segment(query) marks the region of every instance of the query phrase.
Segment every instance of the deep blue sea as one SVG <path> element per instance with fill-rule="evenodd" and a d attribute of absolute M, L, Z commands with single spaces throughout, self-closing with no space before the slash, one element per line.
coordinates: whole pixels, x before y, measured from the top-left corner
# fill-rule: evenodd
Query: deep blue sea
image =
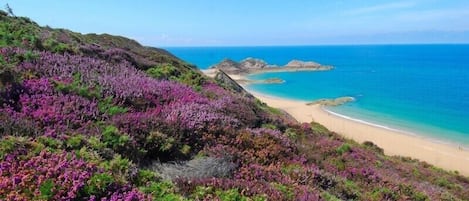
<path fill-rule="evenodd" d="M 248 57 L 260 58 L 271 64 L 283 65 L 294 59 L 313 61 L 334 66 L 334 70 L 321 72 L 299 72 L 269 73 L 253 75 L 252 79 L 263 79 L 277 77 L 286 81 L 282 84 L 257 84 L 248 86 L 252 90 L 285 98 L 307 101 L 311 101 L 322 98 L 334 98 L 346 96 L 354 97 L 356 101 L 337 107 L 329 107 L 328 110 L 353 118 L 418 135 L 440 141 L 469 146 L 469 45 L 361 45 L 359 46 L 313 46 L 271 47 L 214 47 L 166 48 L 175 55 L 188 62 L 196 65 L 201 69 L 205 69 L 225 58 L 229 58 L 238 61 Z"/>

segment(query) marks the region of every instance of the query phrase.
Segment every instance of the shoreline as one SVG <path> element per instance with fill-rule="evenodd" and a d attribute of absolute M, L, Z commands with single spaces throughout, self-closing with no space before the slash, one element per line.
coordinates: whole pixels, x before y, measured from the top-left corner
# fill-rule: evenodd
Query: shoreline
<path fill-rule="evenodd" d="M 430 139 L 420 135 L 378 125 L 360 119 L 356 119 L 330 111 L 318 104 L 308 106 L 306 101 L 293 100 L 269 95 L 250 90 L 246 87 L 246 83 L 238 83 L 247 91 L 257 98 L 270 106 L 284 110 L 300 122 L 305 122 L 309 123 L 312 121 L 319 123 L 331 131 L 335 132 L 344 137 L 355 141 L 359 143 L 366 141 L 370 141 L 383 149 L 386 155 L 393 155 L 409 157 L 421 160 L 440 168 L 450 171 L 457 171 L 462 175 L 469 176 L 469 151 L 465 148 L 461 148 L 461 146 Z M 246 76 L 228 74 L 234 81 L 243 80 L 247 80 Z"/>
<path fill-rule="evenodd" d="M 339 113 L 331 111 L 327 109 L 323 106 L 321 106 L 321 109 L 325 112 L 338 117 L 341 118 L 356 122 L 357 123 L 363 124 L 382 129 L 389 130 L 389 131 L 398 133 L 412 137 L 418 138 L 423 140 L 427 140 L 435 143 L 449 146 L 454 147 L 458 147 L 459 150 L 465 151 L 469 151 L 469 145 L 465 144 L 458 144 L 455 142 L 442 140 L 435 137 L 424 136 L 424 134 L 420 132 L 414 132 L 391 127 L 384 125 L 379 124 L 370 122 L 362 119 L 354 118 L 349 116 L 343 115 Z"/>

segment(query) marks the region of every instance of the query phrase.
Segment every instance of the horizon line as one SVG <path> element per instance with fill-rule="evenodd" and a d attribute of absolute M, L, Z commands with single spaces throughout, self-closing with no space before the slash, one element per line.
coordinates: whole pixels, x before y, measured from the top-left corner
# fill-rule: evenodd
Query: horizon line
<path fill-rule="evenodd" d="M 148 47 L 167 48 L 225 48 L 223 47 L 232 48 L 240 47 L 238 48 L 247 47 L 301 47 L 324 46 L 395 46 L 418 45 L 469 45 L 469 42 L 459 43 L 441 42 L 443 43 L 368 43 L 346 44 L 348 43 L 342 44 L 308 44 L 302 45 L 302 44 L 280 45 L 274 45 L 276 44 L 268 45 L 184 45 L 162 46 L 150 46 Z"/>

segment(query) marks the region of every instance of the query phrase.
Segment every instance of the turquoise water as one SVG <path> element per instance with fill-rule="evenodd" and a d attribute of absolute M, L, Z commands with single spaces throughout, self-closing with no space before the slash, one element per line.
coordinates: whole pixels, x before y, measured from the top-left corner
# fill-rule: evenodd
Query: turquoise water
<path fill-rule="evenodd" d="M 175 55 L 203 69 L 218 62 L 224 58 L 230 58 L 234 60 L 241 60 L 247 57 L 254 57 L 263 59 L 271 64 L 282 65 L 293 59 L 312 60 L 320 63 L 334 66 L 335 70 L 322 72 L 268 73 L 252 75 L 251 79 L 264 79 L 276 77 L 287 81 L 282 84 L 261 84 L 249 85 L 250 89 L 264 93 L 281 97 L 299 100 L 310 101 L 322 98 L 335 98 L 345 96 L 355 97 L 355 101 L 342 106 L 327 108 L 332 111 L 349 117 L 427 137 L 446 142 L 469 145 L 469 45 L 370 45 L 368 46 L 312 46 L 290 47 L 221 47 L 187 48 L 167 48 Z"/>

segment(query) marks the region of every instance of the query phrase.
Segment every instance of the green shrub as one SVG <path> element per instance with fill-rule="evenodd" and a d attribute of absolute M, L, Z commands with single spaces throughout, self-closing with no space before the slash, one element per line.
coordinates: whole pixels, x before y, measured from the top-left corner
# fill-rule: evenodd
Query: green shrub
<path fill-rule="evenodd" d="M 336 166 L 337 170 L 341 171 L 345 170 L 346 164 L 345 165 L 345 160 L 340 158 L 336 158 L 338 159 L 332 159 L 332 163 Z"/>
<path fill-rule="evenodd" d="M 179 149 L 180 153 L 182 153 L 184 155 L 189 155 L 191 150 L 191 146 L 185 144 Z"/>
<path fill-rule="evenodd" d="M 286 129 L 284 134 L 289 138 L 294 140 L 298 138 L 298 134 L 296 133 L 294 129 L 290 128 L 288 128 Z"/>
<path fill-rule="evenodd" d="M 41 184 L 39 188 L 40 194 L 40 199 L 43 200 L 50 200 L 54 194 L 53 191 L 53 190 L 55 186 L 54 181 L 53 183 L 52 179 L 48 179 Z"/>
<path fill-rule="evenodd" d="M 205 79 L 202 75 L 201 73 L 195 72 L 194 70 L 190 70 L 187 72 L 183 73 L 176 78 L 176 81 L 180 82 L 193 87 L 197 91 L 201 91 L 201 86 L 205 83 Z"/>
<path fill-rule="evenodd" d="M 452 194 L 446 191 L 447 192 L 442 193 L 440 197 L 440 200 L 443 201 L 459 201 L 459 199 L 458 199 Z"/>
<path fill-rule="evenodd" d="M 384 150 L 378 146 L 373 143 L 374 142 L 369 141 L 365 141 L 364 143 L 363 141 L 363 146 L 368 149 L 373 151 L 379 154 L 384 154 Z"/>
<path fill-rule="evenodd" d="M 327 201 L 341 201 L 340 199 L 326 191 L 322 193 L 321 194 L 321 198 L 322 198 Z"/>
<path fill-rule="evenodd" d="M 267 124 L 262 124 L 261 127 L 264 128 L 275 130 L 277 129 L 277 126 L 273 124 L 269 124 L 271 123 Z"/>
<path fill-rule="evenodd" d="M 203 198 L 218 198 L 218 200 L 227 201 L 236 201 L 261 200 L 265 200 L 265 198 L 261 196 L 255 196 L 251 198 L 241 195 L 241 194 L 237 188 L 230 189 L 226 190 L 214 189 L 214 188 L 210 186 L 204 187 L 206 186 L 197 186 L 193 193 L 191 194 L 190 198 L 196 200 L 206 200 Z"/>
<path fill-rule="evenodd" d="M 281 172 L 284 174 L 290 174 L 292 173 L 301 171 L 304 168 L 301 165 L 297 164 L 289 164 L 287 165 L 283 167 L 282 166 Z"/>
<path fill-rule="evenodd" d="M 172 137 L 170 137 L 165 134 L 158 131 L 152 131 L 146 138 L 146 143 L 149 147 L 151 149 L 156 147 L 158 150 L 159 151 L 165 152 L 166 151 L 170 151 L 176 144 L 176 139 Z M 185 151 L 187 150 L 181 149 L 181 151 Z M 191 147 L 186 147 L 186 149 L 189 148 Z"/>
<path fill-rule="evenodd" d="M 110 171 L 116 182 L 123 184 L 128 182 L 130 176 L 130 172 L 131 170 L 136 168 L 135 166 L 129 159 L 123 158 L 118 154 L 115 154 L 112 160 L 108 161 L 106 161 L 100 164 L 100 167 L 102 167 L 106 170 Z"/>
<path fill-rule="evenodd" d="M 39 58 L 39 55 L 36 53 L 31 52 L 33 51 L 26 51 L 26 53 L 24 55 L 24 59 L 27 61 L 31 61 L 35 60 Z"/>
<path fill-rule="evenodd" d="M 80 149 L 83 145 L 84 140 L 84 136 L 82 135 L 76 135 L 68 138 L 66 142 L 66 146 L 71 149 Z"/>
<path fill-rule="evenodd" d="M 314 132 L 322 134 L 329 133 L 329 130 L 327 128 L 320 124 L 315 122 L 311 122 L 310 125 L 311 123 L 311 127 Z"/>
<path fill-rule="evenodd" d="M 214 190 L 213 187 L 209 186 L 197 186 L 194 191 L 190 197 L 191 198 L 193 198 L 195 200 L 200 200 L 207 196 L 207 195 L 212 194 L 213 194 Z"/>
<path fill-rule="evenodd" d="M 104 144 L 108 147 L 115 149 L 121 148 L 125 146 L 130 140 L 130 137 L 127 135 L 121 134 L 116 127 L 112 126 L 106 126 L 102 134 L 102 140 Z"/>
<path fill-rule="evenodd" d="M 255 100 L 255 104 L 260 108 L 265 111 L 271 114 L 280 115 L 282 115 L 283 114 L 281 110 L 273 107 L 268 106 L 266 103 L 264 103 L 260 100 L 256 98 Z"/>
<path fill-rule="evenodd" d="M 100 139 L 95 136 L 92 136 L 87 139 L 87 141 L 88 145 L 92 148 L 96 150 L 100 150 L 104 148 L 106 146 Z"/>
<path fill-rule="evenodd" d="M 73 75 L 73 82 L 69 84 L 59 83 L 61 82 L 55 82 L 55 89 L 60 92 L 65 93 L 73 93 L 89 99 L 95 98 L 99 99 L 101 96 L 101 91 L 99 87 L 96 87 L 82 86 L 81 81 L 81 74 L 77 73 Z"/>
<path fill-rule="evenodd" d="M 376 160 L 375 163 L 375 167 L 380 168 L 384 167 L 383 166 L 383 164 L 380 160 Z"/>
<path fill-rule="evenodd" d="M 30 138 L 23 137 L 9 136 L 5 136 L 0 139 L 0 160 L 1 160 L 7 155 L 20 148 L 26 148 L 28 151 L 28 156 L 34 156 L 40 153 L 45 147 L 45 145 L 41 143 L 32 141 L 31 140 Z"/>
<path fill-rule="evenodd" d="M 167 181 L 162 181 L 164 182 L 152 182 L 147 186 L 142 187 L 139 189 L 143 192 L 147 194 L 151 194 L 154 200 L 159 201 L 180 201 L 185 200 L 182 196 L 175 193 L 175 188 L 173 184 L 171 182 Z"/>
<path fill-rule="evenodd" d="M 168 64 L 164 64 L 166 65 L 160 65 L 150 68 L 146 70 L 146 73 L 152 77 L 158 79 L 177 79 L 174 77 L 178 75 L 178 72 L 176 68 L 176 67 L 173 66 Z"/>
<path fill-rule="evenodd" d="M 345 180 L 344 185 L 345 189 L 344 189 L 348 197 L 360 197 L 360 188 L 351 180 Z"/>
<path fill-rule="evenodd" d="M 344 153 L 351 151 L 351 145 L 347 143 L 342 144 L 340 147 L 339 146 L 336 150 L 336 152 L 340 154 L 341 156 Z"/>
<path fill-rule="evenodd" d="M 6 136 L 8 137 L 3 137 L 0 141 L 0 159 L 3 159 L 6 155 L 10 153 L 17 148 L 17 143 L 18 139 L 14 137 L 10 136 Z"/>
<path fill-rule="evenodd" d="M 97 173 L 92 176 L 84 187 L 83 189 L 85 194 L 88 195 L 97 195 L 101 194 L 106 191 L 107 187 L 113 183 L 114 183 L 114 180 L 112 176 L 106 173 Z"/>
<path fill-rule="evenodd" d="M 134 183 L 138 186 L 144 186 L 149 183 L 151 182 L 155 182 L 159 179 L 158 174 L 150 170 L 143 169 L 139 169 L 136 177 Z"/>
<path fill-rule="evenodd" d="M 112 116 L 118 114 L 126 113 L 129 110 L 126 108 L 122 107 L 114 105 L 113 105 L 112 101 L 112 97 L 108 97 L 98 103 L 98 107 L 100 111 L 101 112 Z"/>
<path fill-rule="evenodd" d="M 62 148 L 63 142 L 59 140 L 54 138 L 41 136 L 37 138 L 38 142 L 42 144 L 48 149 L 51 151 L 57 150 Z"/>
<path fill-rule="evenodd" d="M 83 147 L 79 150 L 77 150 L 76 149 L 75 154 L 77 157 L 78 158 L 84 159 L 86 161 L 92 162 L 97 164 L 101 162 L 102 160 L 102 159 L 96 151 L 88 149 L 87 147 Z"/>
<path fill-rule="evenodd" d="M 407 196 L 411 198 L 411 200 L 420 201 L 425 201 L 429 200 L 429 198 L 425 193 L 418 191 L 416 191 L 414 187 L 410 185 L 404 184 L 399 184 L 399 189 L 401 193 L 402 194 Z"/>
<path fill-rule="evenodd" d="M 38 27 L 33 23 L 25 18 L 3 18 L 0 22 L 0 47 L 12 46 L 30 48 L 34 48 L 38 42 Z"/>
<path fill-rule="evenodd" d="M 384 187 L 382 188 L 375 188 L 371 193 L 371 200 L 397 200 L 399 199 L 399 195 L 395 192 L 390 189 Z"/>
<path fill-rule="evenodd" d="M 412 175 L 416 177 L 422 176 L 421 175 L 420 170 L 416 167 L 414 167 L 412 171 Z"/>
<path fill-rule="evenodd" d="M 238 189 L 234 188 L 236 189 L 231 189 L 223 191 L 222 190 L 218 190 L 214 193 L 221 199 L 219 200 L 226 201 L 247 201 L 248 199 L 248 197 L 246 197 L 240 194 L 238 190 Z"/>
<path fill-rule="evenodd" d="M 46 49 L 55 53 L 60 53 L 73 52 L 73 48 L 70 45 L 65 43 L 59 42 L 53 37 L 49 37 L 43 42 L 42 46 Z"/>
<path fill-rule="evenodd" d="M 273 187 L 280 191 L 284 196 L 287 200 L 292 200 L 296 197 L 295 196 L 294 192 L 292 188 L 278 183 L 272 183 Z"/>
<path fill-rule="evenodd" d="M 449 182 L 446 178 L 440 177 L 441 178 L 437 178 L 435 182 L 438 186 L 443 187 L 450 189 L 454 186 L 451 182 Z"/>

